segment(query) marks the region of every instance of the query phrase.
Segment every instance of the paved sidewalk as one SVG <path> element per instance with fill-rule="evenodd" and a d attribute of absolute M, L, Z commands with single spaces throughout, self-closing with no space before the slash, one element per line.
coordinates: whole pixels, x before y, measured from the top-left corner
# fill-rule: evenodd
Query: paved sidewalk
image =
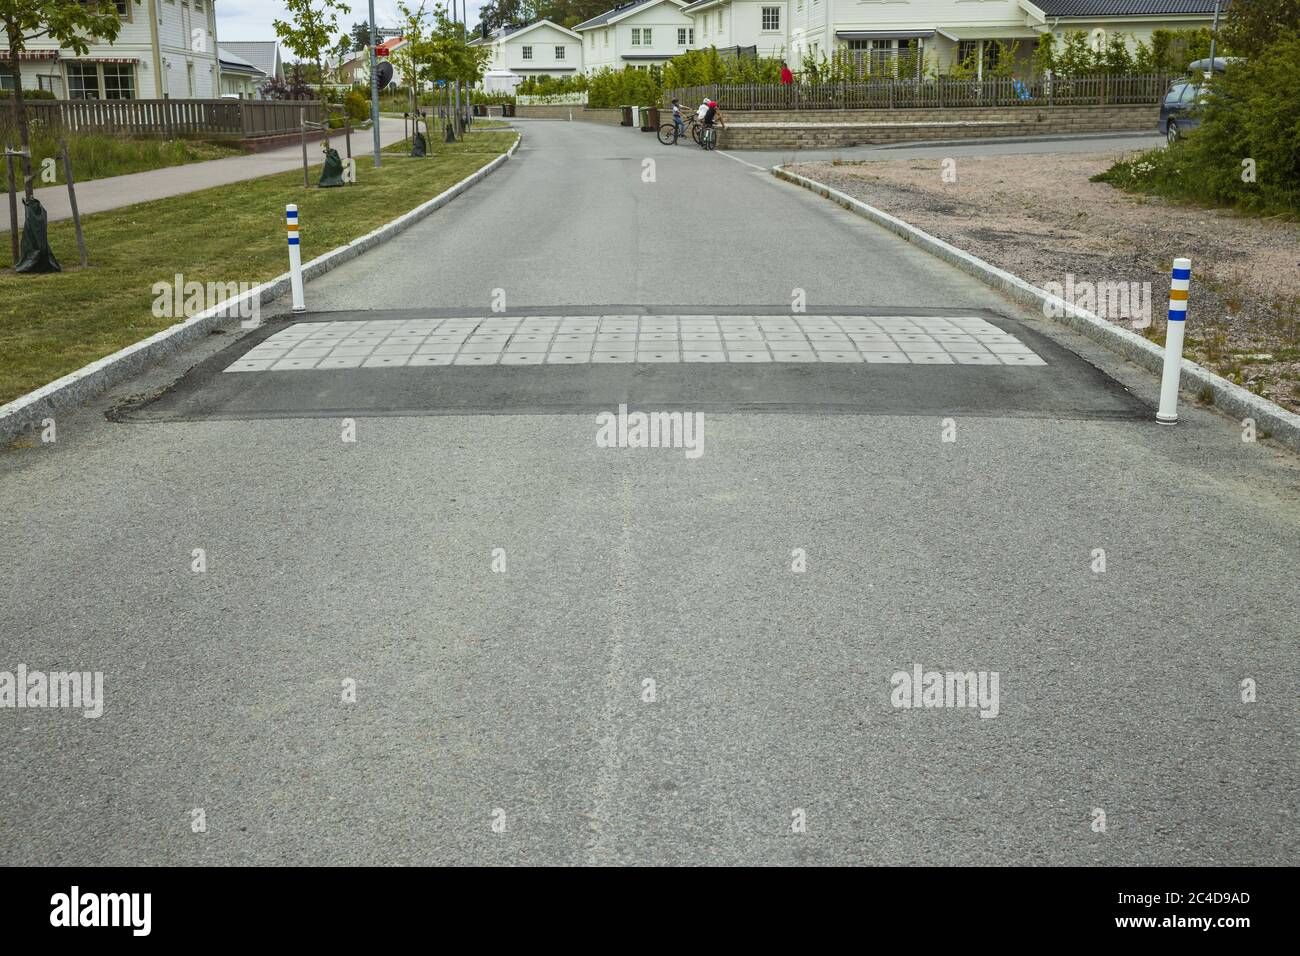
<path fill-rule="evenodd" d="M 260 153 L 171 167 L 90 181 L 75 187 L 79 210 L 83 216 L 152 200 L 198 191 L 216 186 L 253 179 L 301 167 L 301 144 L 294 145 Z M 66 186 L 60 185 L 35 190 L 35 194 L 48 211 L 50 221 L 71 219 Z M 380 117 L 381 142 L 386 146 L 403 138 L 403 121 Z M 372 150 L 372 133 L 368 130 L 353 132 L 353 155 L 361 156 Z M 7 235 L 9 231 L 8 210 L 0 202 L 0 232 Z M 318 166 L 321 160 L 318 143 L 309 143 L 309 161 Z M 24 221 L 24 210 L 20 201 L 18 210 L 19 228 Z"/>

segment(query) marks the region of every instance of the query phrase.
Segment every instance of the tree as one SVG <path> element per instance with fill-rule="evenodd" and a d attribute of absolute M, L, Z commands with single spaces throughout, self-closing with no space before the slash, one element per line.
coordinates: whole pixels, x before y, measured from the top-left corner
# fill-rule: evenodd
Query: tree
<path fill-rule="evenodd" d="M 284 81 L 272 76 L 260 89 L 261 94 L 266 98 L 272 100 L 301 100 L 310 98 L 311 90 L 304 77 L 301 67 L 296 64 L 292 64 Z"/>
<path fill-rule="evenodd" d="M 1032 54 L 1032 65 L 1035 76 L 1040 77 L 1055 69 L 1054 37 L 1049 31 L 1039 36 Z"/>
<path fill-rule="evenodd" d="M 450 84 L 463 83 L 471 86 L 481 81 L 492 54 L 487 45 L 469 46 L 471 36 L 463 35 L 461 24 L 451 19 L 445 6 L 437 3 L 433 8 L 434 26 L 430 37 L 427 79 L 446 79 Z"/>
<path fill-rule="evenodd" d="M 418 92 L 421 67 L 421 62 L 427 61 L 430 55 L 427 31 L 427 17 L 424 1 L 415 11 L 404 3 L 398 2 L 398 8 L 401 19 L 402 35 L 405 42 L 390 53 L 389 59 L 398 75 L 404 78 L 410 87 L 412 100 L 412 110 L 418 107 Z"/>
<path fill-rule="evenodd" d="M 1226 18 L 1221 26 L 1221 39 L 1235 54 L 1249 58 L 1260 55 L 1264 49 L 1285 33 L 1300 30 L 1300 0 L 1233 0 L 1226 12 Z"/>
<path fill-rule="evenodd" d="M 360 52 L 366 49 L 371 45 L 372 41 L 368 22 L 358 22 L 353 24 L 350 30 L 351 46 L 351 52 Z"/>
<path fill-rule="evenodd" d="M 275 18 L 272 24 L 280 40 L 299 60 L 315 66 L 320 86 L 321 99 L 326 100 L 324 59 L 334 46 L 334 38 L 339 32 L 337 15 L 350 13 L 351 8 L 340 0 L 285 0 L 285 5 L 291 18 L 290 22 Z"/>
<path fill-rule="evenodd" d="M 530 0 L 487 0 L 479 10 L 480 22 L 491 30 L 514 24 L 522 24 L 534 18 L 538 13 L 537 4 Z"/>
<path fill-rule="evenodd" d="M 22 150 L 30 155 L 30 133 L 22 85 L 21 56 L 31 41 L 46 38 L 57 42 L 59 46 L 83 56 L 88 54 L 91 39 L 114 42 L 121 31 L 122 21 L 114 0 L 0 0 L 0 26 L 7 42 L 10 69 L 15 79 L 14 106 Z M 26 199 L 33 199 L 31 156 L 27 155 L 21 161 Z"/>
<path fill-rule="evenodd" d="M 352 57 L 352 41 L 350 36 L 340 36 L 332 50 L 328 55 L 334 65 L 332 72 L 335 78 L 335 82 L 351 83 L 351 79 L 343 73 L 343 67 Z"/>

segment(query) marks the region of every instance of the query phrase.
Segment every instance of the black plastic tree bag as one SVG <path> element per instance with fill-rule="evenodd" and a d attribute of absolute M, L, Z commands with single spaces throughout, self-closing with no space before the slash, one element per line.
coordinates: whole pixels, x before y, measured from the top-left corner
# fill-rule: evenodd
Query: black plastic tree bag
<path fill-rule="evenodd" d="M 424 157 L 426 154 L 426 141 L 423 133 L 416 131 L 414 135 L 411 157 Z"/>
<path fill-rule="evenodd" d="M 343 174 L 343 164 L 336 149 L 327 148 L 321 176 L 318 183 L 318 187 L 340 187 L 344 185 Z"/>
<path fill-rule="evenodd" d="M 25 213 L 25 221 L 21 237 L 20 258 L 15 270 L 19 273 L 43 273 L 62 272 L 61 267 L 48 244 L 48 216 L 39 200 L 33 198 L 23 198 Z"/>

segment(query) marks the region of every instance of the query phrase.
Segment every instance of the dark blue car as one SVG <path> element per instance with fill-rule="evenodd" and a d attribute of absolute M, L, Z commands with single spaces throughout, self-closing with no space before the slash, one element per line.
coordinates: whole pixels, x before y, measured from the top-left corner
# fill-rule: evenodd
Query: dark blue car
<path fill-rule="evenodd" d="M 1166 136 L 1169 143 L 1174 143 L 1187 131 L 1199 125 L 1201 110 L 1201 81 L 1197 79 L 1185 79 L 1174 82 L 1162 102 L 1159 120 L 1159 131 Z"/>

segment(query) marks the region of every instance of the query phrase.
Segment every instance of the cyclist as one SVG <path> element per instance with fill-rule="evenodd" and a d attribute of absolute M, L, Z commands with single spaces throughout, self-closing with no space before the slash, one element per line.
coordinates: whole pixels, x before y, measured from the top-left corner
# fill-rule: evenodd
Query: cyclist
<path fill-rule="evenodd" d="M 672 98 L 672 116 L 674 128 L 674 145 L 677 145 L 677 140 L 685 134 L 685 124 L 682 115 L 681 107 L 678 98 Z"/>
<path fill-rule="evenodd" d="M 702 106 L 708 106 L 701 120 L 703 127 L 707 130 L 713 128 L 715 123 L 719 126 L 725 129 L 725 121 L 715 100 L 706 100 Z"/>

